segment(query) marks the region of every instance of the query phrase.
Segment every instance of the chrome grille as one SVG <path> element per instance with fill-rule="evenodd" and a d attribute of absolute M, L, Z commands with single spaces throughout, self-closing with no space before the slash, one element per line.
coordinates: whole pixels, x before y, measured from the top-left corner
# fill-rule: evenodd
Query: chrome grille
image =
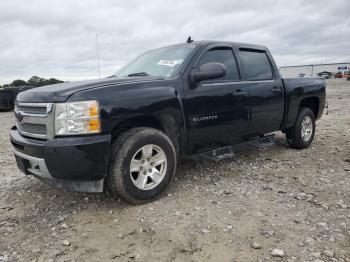
<path fill-rule="evenodd" d="M 17 110 L 20 111 L 32 114 L 46 114 L 47 108 L 46 106 L 35 107 L 33 106 L 17 106 Z"/>
<path fill-rule="evenodd" d="M 15 107 L 16 127 L 17 125 L 18 130 L 22 135 L 32 137 L 46 139 L 52 136 L 53 130 L 52 112 L 53 104 L 51 103 L 26 103 L 16 102 Z"/>
<path fill-rule="evenodd" d="M 22 123 L 18 123 L 18 128 L 22 131 L 28 133 L 38 134 L 42 135 L 46 135 L 47 133 L 47 129 L 46 125 L 42 124 L 38 124 Z"/>

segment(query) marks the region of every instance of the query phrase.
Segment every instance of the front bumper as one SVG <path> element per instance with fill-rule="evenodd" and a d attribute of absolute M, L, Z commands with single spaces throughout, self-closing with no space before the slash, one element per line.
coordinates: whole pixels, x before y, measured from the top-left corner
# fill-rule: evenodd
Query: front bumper
<path fill-rule="evenodd" d="M 102 134 L 90 136 L 76 137 L 57 138 L 49 140 L 41 140 L 28 138 L 21 135 L 15 127 L 13 127 L 10 134 L 12 144 L 18 167 L 25 175 L 32 175 L 50 185 L 63 188 L 69 191 L 92 192 L 103 192 L 103 182 L 107 172 L 109 155 L 110 155 L 111 136 Z"/>

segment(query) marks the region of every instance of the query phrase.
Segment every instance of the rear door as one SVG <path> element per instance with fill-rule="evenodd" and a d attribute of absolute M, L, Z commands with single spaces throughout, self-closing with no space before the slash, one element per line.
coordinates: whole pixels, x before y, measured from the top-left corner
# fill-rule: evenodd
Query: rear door
<path fill-rule="evenodd" d="M 194 67 L 194 70 L 198 69 L 200 65 L 210 62 L 218 62 L 224 64 L 226 68 L 226 76 L 218 79 L 205 81 L 198 83 L 196 87 L 192 89 L 188 88 L 185 91 L 184 107 L 188 132 L 188 144 L 195 149 L 212 146 L 225 145 L 239 139 L 240 137 L 248 132 L 249 120 L 249 93 L 248 87 L 240 82 L 240 74 L 235 56 L 232 47 L 228 46 L 222 46 L 218 47 L 211 47 L 203 53 Z"/>
<path fill-rule="evenodd" d="M 270 132 L 279 130 L 281 124 L 283 120 L 284 112 L 284 92 L 283 83 L 272 60 L 269 53 L 265 50 L 260 50 L 240 48 L 238 52 L 245 82 L 249 87 L 249 91 L 251 98 L 251 120 L 249 130 L 249 134 L 265 134 Z"/>

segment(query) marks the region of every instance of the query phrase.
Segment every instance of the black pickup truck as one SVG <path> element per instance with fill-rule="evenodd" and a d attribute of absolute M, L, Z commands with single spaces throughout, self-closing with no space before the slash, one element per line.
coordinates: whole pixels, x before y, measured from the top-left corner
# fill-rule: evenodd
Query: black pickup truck
<path fill-rule="evenodd" d="M 11 140 L 18 166 L 25 174 L 33 176 L 51 185 L 74 191 L 95 192 L 109 191 L 112 195 L 123 198 L 132 203 L 141 203 L 152 200 L 160 194 L 174 177 L 178 156 L 193 154 L 243 142 L 280 130 L 285 134 L 290 147 L 299 149 L 308 147 L 312 143 L 315 132 L 315 121 L 321 117 L 325 104 L 325 81 L 321 79 L 282 79 L 269 50 L 263 46 L 239 43 L 212 41 L 189 41 L 185 43 L 156 49 L 145 53 L 107 79 L 50 85 L 22 92 L 17 96 L 15 108 L 16 124 L 11 131 Z"/>

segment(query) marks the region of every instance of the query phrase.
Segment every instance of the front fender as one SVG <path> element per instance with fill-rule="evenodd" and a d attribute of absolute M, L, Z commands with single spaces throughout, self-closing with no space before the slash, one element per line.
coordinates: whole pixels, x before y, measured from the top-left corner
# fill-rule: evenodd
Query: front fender
<path fill-rule="evenodd" d="M 176 148 L 183 148 L 186 142 L 185 122 L 184 119 L 180 93 L 176 87 L 177 83 L 169 81 L 156 81 L 158 82 L 144 84 L 119 86 L 118 88 L 112 86 L 87 90 L 82 92 L 77 93 L 70 97 L 69 101 L 88 100 L 93 99 L 98 100 L 100 105 L 101 127 L 103 133 L 112 133 L 115 127 L 126 121 L 134 119 L 146 119 L 150 117 L 157 119 L 165 132 L 179 143 Z"/>

